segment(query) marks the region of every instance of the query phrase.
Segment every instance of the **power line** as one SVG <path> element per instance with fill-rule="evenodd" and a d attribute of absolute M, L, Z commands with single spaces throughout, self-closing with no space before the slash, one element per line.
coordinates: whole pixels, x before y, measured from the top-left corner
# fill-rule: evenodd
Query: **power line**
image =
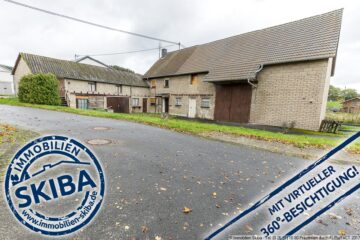
<path fill-rule="evenodd" d="M 52 15 L 79 22 L 97 27 L 105 29 L 128 34 L 135 36 L 149 39 L 174 44 L 181 46 L 181 43 L 158 38 L 145 35 L 128 31 L 123 30 L 95 23 L 77 18 L 61 14 L 43 9 L 32 6 L 22 3 L 11 0 L 4 0 L 4 1 L 20 6 L 27 8 L 45 13 Z"/>
<path fill-rule="evenodd" d="M 96 54 L 92 54 L 80 55 L 76 54 L 75 56 L 77 57 L 90 56 L 94 57 L 97 56 L 106 56 L 117 55 L 126 54 L 142 52 L 157 50 L 159 50 L 159 47 L 155 48 L 143 49 L 139 50 L 127 51 L 114 53 L 110 53 Z M 171 45 L 164 46 L 161 48 L 166 48 L 172 46 L 176 45 L 175 44 L 171 44 Z"/>

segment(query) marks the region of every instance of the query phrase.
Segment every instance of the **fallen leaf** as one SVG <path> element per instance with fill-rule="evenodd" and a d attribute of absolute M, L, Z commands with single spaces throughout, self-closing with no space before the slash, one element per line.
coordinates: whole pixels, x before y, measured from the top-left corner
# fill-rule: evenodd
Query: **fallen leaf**
<path fill-rule="evenodd" d="M 184 206 L 183 213 L 187 214 L 193 211 L 191 210 L 193 209 L 186 207 L 185 207 Z"/>
<path fill-rule="evenodd" d="M 347 215 L 352 216 L 353 214 L 352 209 L 350 208 L 345 208 L 346 212 Z"/>
<path fill-rule="evenodd" d="M 346 235 L 346 231 L 342 229 L 338 231 L 338 234 L 341 236 L 345 236 Z"/>
<path fill-rule="evenodd" d="M 253 230 L 253 229 L 250 225 L 246 225 L 245 227 L 247 232 L 252 232 Z"/>
<path fill-rule="evenodd" d="M 142 226 L 141 228 L 143 233 L 147 233 L 149 230 L 149 228 L 145 226 Z"/>

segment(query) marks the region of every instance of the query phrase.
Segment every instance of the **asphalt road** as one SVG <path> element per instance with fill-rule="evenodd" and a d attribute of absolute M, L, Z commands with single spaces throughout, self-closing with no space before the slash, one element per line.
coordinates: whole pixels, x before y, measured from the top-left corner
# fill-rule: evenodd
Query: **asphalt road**
<path fill-rule="evenodd" d="M 240 210 L 246 209 L 248 205 L 303 167 L 309 165 L 310 161 L 231 144 L 214 141 L 144 125 L 123 121 L 83 116 L 37 109 L 0 105 L 0 123 L 7 123 L 35 131 L 42 135 L 47 134 L 67 135 L 85 142 L 92 139 L 109 139 L 112 144 L 91 147 L 100 159 L 105 170 L 107 187 L 104 205 L 94 221 L 84 229 L 68 238 L 73 239 L 153 239 L 157 236 L 163 239 L 200 239 Z M 353 209 L 353 214 L 345 214 L 344 204 L 331 211 L 333 215 L 325 215 L 302 230 L 299 234 L 338 234 L 339 229 L 344 229 L 347 234 L 359 234 L 359 199 L 360 194 L 355 192 L 354 201 L 346 203 L 346 207 Z M 0 211 L 0 239 L 38 239 L 42 237 L 25 230 L 13 217 L 6 205 L 1 190 Z M 188 214 L 181 212 L 184 206 L 191 208 L 192 212 Z M 235 229 L 234 233 L 243 234 L 244 229 Z M 108 130 L 95 130 L 96 127 L 106 127 Z M 216 191 L 216 198 L 212 195 Z"/>

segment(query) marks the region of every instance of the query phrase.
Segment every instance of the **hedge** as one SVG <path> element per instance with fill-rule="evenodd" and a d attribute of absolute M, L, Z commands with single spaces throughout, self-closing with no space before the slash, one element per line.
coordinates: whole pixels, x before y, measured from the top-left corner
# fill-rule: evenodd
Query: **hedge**
<path fill-rule="evenodd" d="M 60 105 L 59 83 L 55 75 L 51 74 L 30 74 L 22 77 L 19 84 L 18 95 L 19 99 L 21 102 L 37 104 L 56 105 Z"/>

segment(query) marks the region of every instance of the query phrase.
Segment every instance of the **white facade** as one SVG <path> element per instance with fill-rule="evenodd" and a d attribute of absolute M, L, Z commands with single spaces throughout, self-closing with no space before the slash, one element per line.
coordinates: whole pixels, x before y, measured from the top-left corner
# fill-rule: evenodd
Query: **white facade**
<path fill-rule="evenodd" d="M 11 70 L 8 68 L 4 67 L 0 65 L 0 95 L 14 95 L 14 90 L 13 77 L 11 74 Z"/>

